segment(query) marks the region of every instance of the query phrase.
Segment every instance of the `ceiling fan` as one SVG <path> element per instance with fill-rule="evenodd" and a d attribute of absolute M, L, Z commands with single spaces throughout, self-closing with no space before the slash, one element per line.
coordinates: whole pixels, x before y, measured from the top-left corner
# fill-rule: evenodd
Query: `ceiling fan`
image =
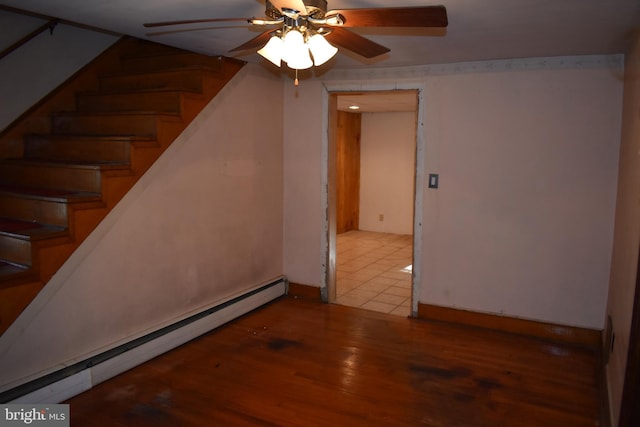
<path fill-rule="evenodd" d="M 351 27 L 413 27 L 430 28 L 447 27 L 448 21 L 445 6 L 401 7 L 327 10 L 327 0 L 266 0 L 265 18 L 216 18 L 145 23 L 144 27 L 155 27 L 202 23 L 240 21 L 245 21 L 252 25 L 268 27 L 264 32 L 229 51 L 234 52 L 262 47 L 258 53 L 279 67 L 283 61 L 287 63 L 288 67 L 296 70 L 309 68 L 314 65 L 318 66 L 327 61 L 338 52 L 331 42 L 366 58 L 372 58 L 388 53 L 390 49 L 347 29 Z"/>

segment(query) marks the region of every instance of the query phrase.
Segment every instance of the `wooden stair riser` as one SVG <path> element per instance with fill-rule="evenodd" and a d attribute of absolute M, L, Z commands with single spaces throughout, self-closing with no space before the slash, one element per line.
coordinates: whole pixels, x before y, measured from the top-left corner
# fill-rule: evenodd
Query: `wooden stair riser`
<path fill-rule="evenodd" d="M 173 70 L 142 74 L 118 75 L 101 77 L 100 86 L 101 90 L 108 92 L 114 92 L 154 90 L 180 90 L 196 92 L 202 92 L 203 75 L 213 72 L 197 69 L 192 70 Z"/>
<path fill-rule="evenodd" d="M 0 287 L 0 333 L 4 332 L 7 327 L 24 309 L 33 299 L 43 287 L 42 281 L 29 281 L 20 284 L 19 286 L 4 286 Z"/>
<path fill-rule="evenodd" d="M 62 113 L 53 117 L 53 131 L 57 134 L 77 134 L 103 136 L 101 135 L 140 136 L 155 137 L 157 133 L 157 125 L 159 116 L 152 114 L 117 114 L 113 115 L 103 114 L 97 114 L 93 115 L 87 114 L 66 114 Z"/>
<path fill-rule="evenodd" d="M 73 161 L 96 162 L 100 163 L 107 162 L 128 163 L 130 158 L 130 148 L 132 143 L 130 139 L 104 138 L 86 138 L 58 137 L 51 135 L 31 135 L 26 137 L 25 146 L 25 157 L 35 159 L 49 159 L 59 161 Z"/>
<path fill-rule="evenodd" d="M 30 241 L 16 237 L 4 235 L 0 235 L 0 256 L 1 258 L 10 262 L 26 266 L 32 266 L 32 250 Z"/>
<path fill-rule="evenodd" d="M 68 204 L 66 203 L 37 199 L 26 197 L 17 197 L 13 195 L 6 195 L 0 194 L 0 217 L 13 219 L 17 220 L 61 227 L 68 227 Z"/>
<path fill-rule="evenodd" d="M 204 65 L 213 70 L 221 71 L 224 60 L 217 56 L 209 57 L 189 52 L 176 53 L 172 51 L 166 52 L 158 52 L 145 55 L 133 55 L 123 57 L 121 61 L 123 72 L 147 72 L 161 70 L 174 69 L 183 67 L 198 66 Z"/>
<path fill-rule="evenodd" d="M 94 168 L 34 165 L 28 164 L 5 164 L 0 167 L 0 183 L 11 186 L 19 186 L 48 189 L 58 189 L 81 192 L 98 193 L 101 191 L 101 176 L 99 168 Z"/>
<path fill-rule="evenodd" d="M 77 107 L 80 112 L 114 112 L 137 111 L 151 111 L 167 113 L 180 113 L 182 109 L 183 97 L 183 92 L 177 91 L 155 91 L 151 92 L 135 92 L 112 94 L 87 94 L 79 95 Z"/>

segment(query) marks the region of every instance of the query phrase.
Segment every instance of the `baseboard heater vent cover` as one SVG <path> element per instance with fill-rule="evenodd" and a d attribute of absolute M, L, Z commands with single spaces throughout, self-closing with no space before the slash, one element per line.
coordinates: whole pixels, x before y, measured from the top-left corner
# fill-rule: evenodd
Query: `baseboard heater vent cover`
<path fill-rule="evenodd" d="M 274 281 L 260 286 L 243 294 L 148 334 L 87 359 L 16 387 L 0 393 L 0 403 L 60 403 L 91 388 L 96 385 L 200 336 L 241 316 L 287 293 L 288 284 L 286 278 L 282 277 Z"/>

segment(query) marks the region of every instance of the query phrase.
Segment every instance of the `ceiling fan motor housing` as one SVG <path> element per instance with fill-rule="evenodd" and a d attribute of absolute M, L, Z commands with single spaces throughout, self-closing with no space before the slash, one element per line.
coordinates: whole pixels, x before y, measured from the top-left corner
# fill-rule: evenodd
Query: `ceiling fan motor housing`
<path fill-rule="evenodd" d="M 308 16 L 318 19 L 323 18 L 327 10 L 327 0 L 303 0 L 307 11 L 300 11 L 301 15 Z M 265 0 L 266 8 L 265 15 L 273 19 L 277 19 L 282 16 L 281 11 L 276 8 L 269 0 Z"/>

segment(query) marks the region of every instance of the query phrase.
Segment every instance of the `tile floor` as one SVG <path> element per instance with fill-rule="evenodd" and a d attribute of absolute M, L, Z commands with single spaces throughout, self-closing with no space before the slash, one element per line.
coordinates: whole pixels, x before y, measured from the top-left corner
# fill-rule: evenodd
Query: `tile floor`
<path fill-rule="evenodd" d="M 336 283 L 336 303 L 344 305 L 404 316 L 410 316 L 411 295 L 412 236 L 354 230 L 337 235 Z"/>

